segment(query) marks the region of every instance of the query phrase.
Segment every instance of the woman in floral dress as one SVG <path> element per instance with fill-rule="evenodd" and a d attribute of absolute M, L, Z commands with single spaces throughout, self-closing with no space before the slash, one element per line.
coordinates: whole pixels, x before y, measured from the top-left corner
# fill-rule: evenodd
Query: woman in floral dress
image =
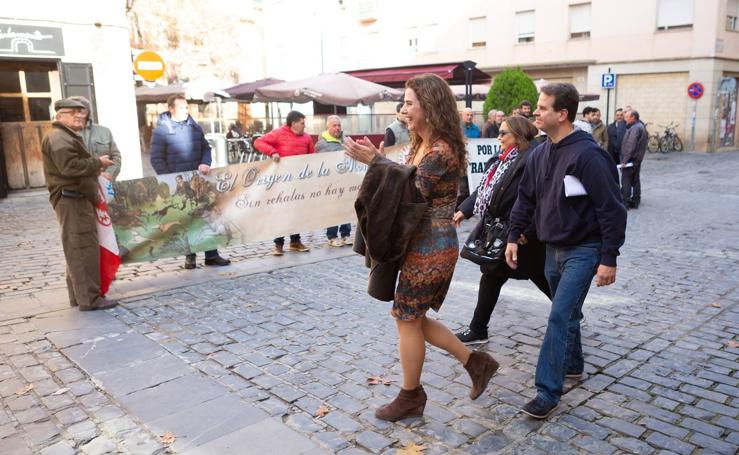
<path fill-rule="evenodd" d="M 499 365 L 489 354 L 470 350 L 441 322 L 425 316 L 429 308 L 439 311 L 450 284 L 459 252 L 456 229 L 452 219 L 454 212 L 460 172 L 466 164 L 466 151 L 454 96 L 445 81 L 435 75 L 425 74 L 407 80 L 403 107 L 400 114 L 405 117 L 411 136 L 411 151 L 405 165 L 417 167 L 414 183 L 429 205 L 410 240 L 401 266 L 391 314 L 395 317 L 399 338 L 399 350 L 403 381 L 399 395 L 390 403 L 379 408 L 375 414 L 380 419 L 394 421 L 407 417 L 422 415 L 426 401 L 426 395 L 420 381 L 425 355 L 425 342 L 445 350 L 458 359 L 469 373 L 472 380 L 471 398 L 476 399 L 484 390 Z M 355 142 L 348 137 L 344 145 L 348 156 L 369 165 L 377 154 L 383 153 L 383 144 L 378 151 L 367 139 Z"/>

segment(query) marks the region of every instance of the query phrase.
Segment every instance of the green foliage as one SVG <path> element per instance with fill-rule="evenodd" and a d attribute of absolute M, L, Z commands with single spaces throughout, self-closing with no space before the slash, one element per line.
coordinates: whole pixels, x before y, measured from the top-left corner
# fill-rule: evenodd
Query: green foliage
<path fill-rule="evenodd" d="M 535 85 L 533 81 L 525 72 L 520 69 L 509 68 L 497 75 L 489 91 L 486 99 L 483 105 L 483 110 L 484 118 L 487 118 L 488 112 L 494 109 L 504 111 L 508 116 L 514 108 L 518 107 L 521 101 L 526 100 L 531 101 L 533 110 L 538 98 L 538 93 Z"/>

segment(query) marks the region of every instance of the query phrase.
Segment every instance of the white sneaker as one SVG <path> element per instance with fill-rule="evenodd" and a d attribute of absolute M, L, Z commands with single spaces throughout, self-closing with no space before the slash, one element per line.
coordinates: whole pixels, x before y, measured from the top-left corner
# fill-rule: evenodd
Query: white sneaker
<path fill-rule="evenodd" d="M 347 236 L 348 237 L 342 237 L 342 239 L 341 240 L 343 245 L 349 246 L 353 245 L 353 241 L 352 241 L 351 237 Z"/>

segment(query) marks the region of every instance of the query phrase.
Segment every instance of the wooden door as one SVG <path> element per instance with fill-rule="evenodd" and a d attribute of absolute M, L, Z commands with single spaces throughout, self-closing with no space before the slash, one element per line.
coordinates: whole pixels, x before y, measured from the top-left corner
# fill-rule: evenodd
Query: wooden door
<path fill-rule="evenodd" d="M 2 139 L 2 148 L 4 152 L 8 183 L 11 190 L 18 189 L 45 187 L 41 149 L 42 138 L 51 127 L 51 122 L 13 122 L 11 123 L 0 123 Z"/>

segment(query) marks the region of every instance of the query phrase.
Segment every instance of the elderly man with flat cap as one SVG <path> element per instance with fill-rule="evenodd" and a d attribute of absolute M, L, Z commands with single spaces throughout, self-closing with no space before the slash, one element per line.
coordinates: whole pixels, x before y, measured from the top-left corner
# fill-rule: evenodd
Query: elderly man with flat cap
<path fill-rule="evenodd" d="M 51 129 L 44 137 L 42 143 L 42 155 L 44 171 L 51 202 L 60 225 L 62 244 L 67 265 L 67 287 L 71 306 L 77 306 L 82 311 L 106 309 L 116 306 L 117 302 L 109 301 L 102 296 L 100 290 L 99 249 L 96 226 L 96 204 L 99 197 L 98 177 L 102 171 L 115 163 L 106 155 L 94 157 L 89 153 L 80 134 L 85 125 L 87 114 L 87 107 L 79 101 L 68 98 L 55 102 L 56 117 Z"/>
<path fill-rule="evenodd" d="M 92 119 L 92 110 L 90 101 L 86 98 L 82 96 L 72 96 L 67 99 L 78 101 L 84 105 L 87 112 L 84 128 L 79 132 L 84 142 L 87 149 L 93 157 L 98 157 L 106 155 L 115 163 L 101 172 L 101 175 L 111 182 L 115 181 L 121 169 L 121 154 L 111 132 L 107 127 L 94 123 Z"/>

